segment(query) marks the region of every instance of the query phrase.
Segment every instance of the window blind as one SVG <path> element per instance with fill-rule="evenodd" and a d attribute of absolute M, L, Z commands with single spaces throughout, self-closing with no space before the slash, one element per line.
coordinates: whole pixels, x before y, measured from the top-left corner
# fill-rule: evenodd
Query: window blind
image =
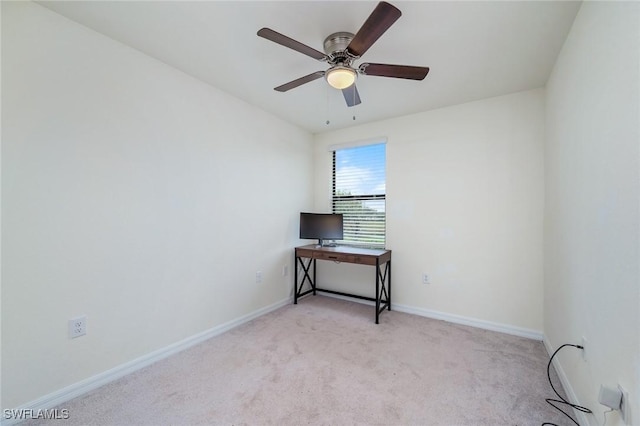
<path fill-rule="evenodd" d="M 333 190 L 332 209 L 334 213 L 342 213 L 344 220 L 344 237 L 341 243 L 356 246 L 381 248 L 385 247 L 386 221 L 386 143 L 375 144 L 333 150 Z"/>

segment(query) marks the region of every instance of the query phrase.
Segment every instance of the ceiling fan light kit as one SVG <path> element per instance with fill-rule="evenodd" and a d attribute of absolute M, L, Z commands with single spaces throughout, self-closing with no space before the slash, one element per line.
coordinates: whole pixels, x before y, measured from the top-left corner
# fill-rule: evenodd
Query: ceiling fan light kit
<path fill-rule="evenodd" d="M 333 87 L 340 90 L 347 88 L 354 84 L 356 80 L 357 74 L 354 69 L 342 66 L 335 66 L 328 70 L 325 76 L 328 83 Z"/>
<path fill-rule="evenodd" d="M 358 74 L 415 80 L 423 80 L 429 71 L 429 67 L 423 67 L 400 65 L 364 63 L 357 68 L 352 67 L 352 62 L 359 59 L 401 15 L 400 9 L 382 0 L 376 7 L 357 33 L 339 32 L 329 35 L 323 42 L 324 53 L 268 28 L 261 28 L 256 35 L 302 53 L 317 60 L 327 62 L 330 66 L 329 70 L 316 72 L 276 87 L 275 91 L 284 92 L 324 76 L 329 85 L 342 91 L 348 107 L 357 105 L 361 103 L 360 97 L 355 84 Z"/>

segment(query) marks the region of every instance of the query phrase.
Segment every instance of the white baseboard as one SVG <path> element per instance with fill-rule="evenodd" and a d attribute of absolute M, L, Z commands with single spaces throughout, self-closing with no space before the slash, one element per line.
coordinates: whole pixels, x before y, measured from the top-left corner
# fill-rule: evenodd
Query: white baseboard
<path fill-rule="evenodd" d="M 101 373 L 46 395 L 12 410 L 16 412 L 33 410 L 34 413 L 40 410 L 49 410 L 67 401 L 87 393 L 104 385 L 136 371 L 223 333 L 238 326 L 293 302 L 291 297 L 280 301 L 228 322 L 217 326 L 160 349 Z M 3 417 L 0 421 L 0 425 L 6 426 L 15 424 L 25 419 L 5 419 L 3 412 Z"/>
<path fill-rule="evenodd" d="M 553 365 L 558 375 L 567 397 L 570 402 L 580 405 L 579 399 L 577 397 L 557 357 L 553 361 Z M 593 414 L 589 416 L 585 413 L 574 409 L 573 412 L 579 424 L 583 426 L 594 426 L 598 425 L 595 417 Z M 544 336 L 543 343 L 550 357 L 555 350 L 552 347 L 546 336 Z M 551 394 L 550 397 L 555 397 L 555 394 Z"/>
<path fill-rule="evenodd" d="M 543 340 L 543 333 L 535 330 L 499 323 L 447 313 L 421 308 L 397 304 L 392 304 L 392 310 L 413 314 L 454 323 L 513 335 L 541 341 Z"/>
<path fill-rule="evenodd" d="M 539 331 L 523 328 L 506 324 L 497 323 L 463 316 L 436 311 L 428 309 L 392 303 L 392 310 L 421 316 L 453 323 L 494 331 L 541 341 L 543 340 L 543 333 Z M 345 296 L 328 293 L 321 293 L 321 295 L 374 306 L 374 302 Z"/>

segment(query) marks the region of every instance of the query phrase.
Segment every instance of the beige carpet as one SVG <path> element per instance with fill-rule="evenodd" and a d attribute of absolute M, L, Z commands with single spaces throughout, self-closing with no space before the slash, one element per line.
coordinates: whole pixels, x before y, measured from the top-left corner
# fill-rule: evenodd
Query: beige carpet
<path fill-rule="evenodd" d="M 544 398 L 554 396 L 546 378 L 547 354 L 541 342 L 391 311 L 382 313 L 379 326 L 373 323 L 373 307 L 316 295 L 301 300 L 298 305 L 289 305 L 60 406 L 69 410 L 70 419 L 63 421 L 47 421 L 42 424 L 87 425 L 195 425 L 199 424 L 252 425 L 521 425 L 539 425 L 544 421 L 552 421 L 560 425 L 570 424 L 569 420 L 546 404 Z"/>

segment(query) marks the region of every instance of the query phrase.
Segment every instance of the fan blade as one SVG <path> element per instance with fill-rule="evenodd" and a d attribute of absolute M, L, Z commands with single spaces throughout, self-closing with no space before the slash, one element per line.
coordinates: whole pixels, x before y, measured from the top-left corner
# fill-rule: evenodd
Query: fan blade
<path fill-rule="evenodd" d="M 273 89 L 280 92 L 285 92 L 299 86 L 317 79 L 323 77 L 325 73 L 324 71 L 319 71 L 314 73 L 313 73 L 297 79 L 277 87 Z"/>
<path fill-rule="evenodd" d="M 410 66 L 370 63 L 364 63 L 360 65 L 359 70 L 362 74 L 367 75 L 388 77 L 418 80 L 423 80 L 429 72 L 429 68 L 427 67 Z"/>
<path fill-rule="evenodd" d="M 346 50 L 351 54 L 357 57 L 361 57 L 378 39 L 401 15 L 401 11 L 394 6 L 383 1 L 379 3 L 349 44 Z"/>
<path fill-rule="evenodd" d="M 306 45 L 286 36 L 268 28 L 262 28 L 257 33 L 257 35 L 271 41 L 292 49 L 318 60 L 324 60 L 328 57 L 323 53 Z"/>
<path fill-rule="evenodd" d="M 348 87 L 342 90 L 343 94 L 348 107 L 351 107 L 360 104 L 361 100 L 355 83 Z"/>

